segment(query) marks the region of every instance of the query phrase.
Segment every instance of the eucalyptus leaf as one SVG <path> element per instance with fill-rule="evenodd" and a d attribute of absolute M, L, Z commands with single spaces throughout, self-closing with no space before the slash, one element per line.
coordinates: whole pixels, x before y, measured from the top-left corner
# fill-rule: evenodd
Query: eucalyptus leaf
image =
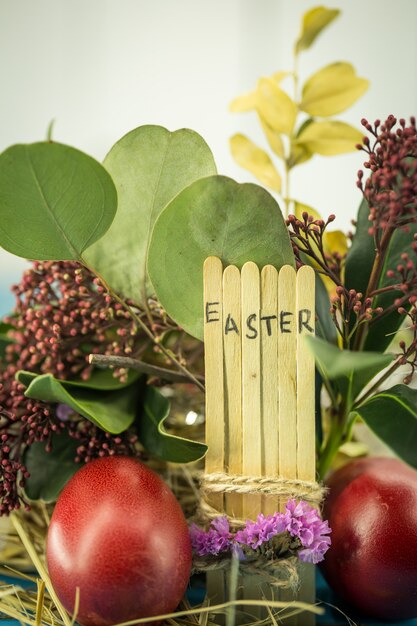
<path fill-rule="evenodd" d="M 206 258 L 213 255 L 220 257 L 225 265 L 233 264 L 241 268 L 245 262 L 251 260 L 261 267 L 270 263 L 278 269 L 285 264 L 294 265 L 294 258 L 288 233 L 279 206 L 271 195 L 261 187 L 251 184 L 239 184 L 229 178 L 221 176 L 212 176 L 195 182 L 179 194 L 163 211 L 154 226 L 148 255 L 149 273 L 158 298 L 169 315 L 189 333 L 199 339 L 203 339 L 203 265 Z"/>
<path fill-rule="evenodd" d="M 306 336 L 306 340 L 314 354 L 317 366 L 323 378 L 335 382 L 339 390 L 346 398 L 348 403 L 352 402 L 377 373 L 389 365 L 392 360 L 393 356 L 389 354 L 382 354 L 374 352 L 355 352 L 347 350 L 341 350 L 336 346 L 329 343 L 317 337 Z"/>
<path fill-rule="evenodd" d="M 400 457 L 409 464 L 417 469 L 417 390 L 402 384 L 400 384 L 375 395 L 355 409 L 373 432 Z"/>
<path fill-rule="evenodd" d="M 56 379 L 50 374 L 36 376 L 30 383 L 25 392 L 26 397 L 48 402 L 65 404 L 100 428 L 114 434 L 118 434 L 130 427 L 136 417 L 139 392 L 139 385 L 135 384 L 116 390 L 108 390 L 85 388 L 79 385 L 70 384 Z"/>
<path fill-rule="evenodd" d="M 121 382 L 119 378 L 115 378 L 111 369 L 94 369 L 89 379 L 85 380 L 78 379 L 72 380 L 59 380 L 60 384 L 69 391 L 73 388 L 100 390 L 108 391 L 121 389 L 127 387 L 137 380 L 141 374 L 133 370 L 128 370 L 126 381 Z M 40 374 L 24 370 L 19 370 L 16 375 L 17 380 L 27 387 L 40 375 Z"/>
<path fill-rule="evenodd" d="M 183 463 L 187 463 L 195 461 L 203 457 L 207 450 L 207 445 L 167 433 L 164 428 L 163 424 L 170 412 L 170 405 L 169 400 L 165 397 L 155 388 L 151 386 L 146 386 L 143 402 L 143 411 L 138 423 L 138 438 L 147 451 L 154 456 L 169 462 Z"/>
<path fill-rule="evenodd" d="M 73 460 L 77 457 L 77 449 L 79 442 L 65 433 L 53 434 L 51 441 L 52 447 L 51 452 L 46 452 L 46 442 L 35 442 L 26 450 L 23 461 L 30 475 L 25 484 L 25 493 L 30 500 L 42 500 L 46 502 L 55 502 L 64 486 L 81 466 Z"/>
<path fill-rule="evenodd" d="M 148 296 L 153 295 L 153 290 L 148 278 L 147 269 L 147 253 L 150 236 L 155 221 L 162 210 L 175 195 L 195 180 L 217 173 L 212 154 L 204 140 L 196 133 L 188 129 L 183 129 L 171 132 L 162 127 L 149 125 L 137 128 L 126 135 L 114 145 L 105 159 L 104 164 L 116 184 L 118 196 L 118 210 L 115 220 L 106 235 L 86 252 L 85 257 L 88 264 L 102 275 L 109 285 L 117 292 L 139 304 L 146 304 Z"/>
<path fill-rule="evenodd" d="M 111 178 L 102 165 L 86 154 L 66 145 L 45 142 L 28 145 L 14 145 L 0 155 L 0 245 L 15 255 L 34 260 L 80 260 L 84 250 L 102 237 L 112 222 L 117 209 L 117 194 Z"/>
<path fill-rule="evenodd" d="M 367 202 L 363 200 L 359 209 L 356 230 L 351 247 L 347 255 L 345 275 L 347 288 L 366 294 L 367 288 L 376 254 L 374 238 L 368 231 L 370 224 L 368 219 L 369 209 Z M 406 253 L 413 254 L 412 245 L 417 229 L 417 224 L 410 224 L 407 230 L 397 229 L 393 234 L 377 288 L 380 289 L 399 282 L 396 277 L 392 278 L 387 277 L 387 270 L 396 268 L 398 264 L 402 263 L 401 254 Z M 384 316 L 379 320 L 370 324 L 365 343 L 365 350 L 377 350 L 382 352 L 387 349 L 393 338 L 393 333 L 398 330 L 404 319 L 395 308 L 392 312 Z M 403 294 L 395 290 L 377 296 L 374 300 L 373 307 L 381 307 L 385 310 L 393 305 L 395 300 Z"/>

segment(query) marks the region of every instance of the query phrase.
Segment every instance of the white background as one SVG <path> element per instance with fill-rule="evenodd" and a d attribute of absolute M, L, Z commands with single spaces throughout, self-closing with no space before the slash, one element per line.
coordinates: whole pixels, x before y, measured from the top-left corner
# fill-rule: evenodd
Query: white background
<path fill-rule="evenodd" d="M 0 0 L 0 116 L 1 122 L 0 151 L 13 143 L 43 140 L 50 120 L 55 119 L 54 139 L 84 150 L 99 159 L 103 158 L 111 145 L 126 132 L 142 124 L 161 124 L 172 130 L 188 126 L 201 133 L 212 149 L 220 172 L 242 181 L 255 180 L 234 163 L 229 153 L 228 139 L 234 132 L 244 132 L 261 145 L 265 143 L 253 113 L 233 114 L 228 112 L 228 104 L 235 96 L 253 89 L 257 78 L 292 66 L 292 44 L 298 33 L 302 12 L 319 4 L 308 0 Z M 361 118 L 385 118 L 389 113 L 405 118 L 417 112 L 417 0 L 335 0 L 326 6 L 342 8 L 342 14 L 301 58 L 300 72 L 303 79 L 322 66 L 339 59 L 353 62 L 360 76 L 371 79 L 370 91 L 340 118 L 358 126 Z M 318 157 L 296 169 L 292 181 L 293 195 L 321 211 L 323 215 L 334 212 L 339 216 L 335 226 L 347 230 L 361 199 L 354 183 L 362 154 L 328 158 Z M 11 307 L 11 301 L 4 294 L 4 286 L 17 279 L 25 262 L 0 251 L 0 313 Z"/>

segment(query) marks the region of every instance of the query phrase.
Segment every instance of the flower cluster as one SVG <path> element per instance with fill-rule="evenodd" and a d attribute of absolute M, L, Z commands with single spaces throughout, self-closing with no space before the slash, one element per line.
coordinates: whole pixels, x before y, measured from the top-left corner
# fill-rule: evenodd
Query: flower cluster
<path fill-rule="evenodd" d="M 375 238 L 377 247 L 381 245 L 384 238 L 388 237 L 390 232 L 395 229 L 417 221 L 417 169 L 415 163 L 417 156 L 417 133 L 415 117 L 411 118 L 408 127 L 404 119 L 399 119 L 399 127 L 395 128 L 398 120 L 391 114 L 383 124 L 377 119 L 373 126 L 364 118 L 362 124 L 373 138 L 373 145 L 368 137 L 364 138 L 363 144 L 357 147 L 368 154 L 368 159 L 364 164 L 365 169 L 370 170 L 370 176 L 363 182 L 364 171 L 359 170 L 357 183 L 369 205 L 370 212 L 369 219 L 371 224 L 369 231 Z"/>
<path fill-rule="evenodd" d="M 233 552 L 237 554 L 242 558 L 246 558 L 251 552 L 254 556 L 259 552 L 271 558 L 277 558 L 280 553 L 280 546 L 283 542 L 290 547 L 290 553 L 296 553 L 300 559 L 305 562 L 317 563 L 323 560 L 324 556 L 330 545 L 331 541 L 329 535 L 331 531 L 327 521 L 322 520 L 317 510 L 304 501 L 297 502 L 293 499 L 288 501 L 284 512 L 277 512 L 272 515 L 259 514 L 256 521 L 247 521 L 245 527 L 234 534 L 230 531 L 229 523 L 226 517 L 220 517 L 212 521 L 208 531 L 203 531 L 193 523 L 190 528 L 190 532 L 193 550 L 197 556 L 218 556 Z M 281 541 L 273 541 L 280 536 Z"/>
<path fill-rule="evenodd" d="M 13 313 L 4 320 L 12 342 L 7 345 L 5 355 L 0 361 L 1 380 L 0 393 L 0 515 L 9 512 L 25 503 L 20 490 L 29 476 L 24 463 L 24 451 L 35 442 L 43 441 L 47 452 L 51 450 L 53 434 L 65 431 L 79 442 L 76 461 L 88 461 L 95 457 L 116 454 L 135 454 L 136 433 L 128 432 L 115 436 L 105 432 L 72 411 L 68 411 L 62 406 L 31 399 L 24 396 L 25 386 L 15 379 L 16 372 L 23 369 L 41 374 L 50 373 L 60 379 L 77 378 L 88 381 L 92 370 L 87 357 L 90 353 L 111 354 L 127 354 L 138 358 L 149 345 L 149 339 L 138 332 L 131 318 L 121 305 L 114 301 L 91 273 L 74 262 L 36 262 L 23 275 L 21 283 L 12 288 L 17 299 Z M 117 370 L 114 375 L 122 379 L 126 376 L 126 370 Z"/>

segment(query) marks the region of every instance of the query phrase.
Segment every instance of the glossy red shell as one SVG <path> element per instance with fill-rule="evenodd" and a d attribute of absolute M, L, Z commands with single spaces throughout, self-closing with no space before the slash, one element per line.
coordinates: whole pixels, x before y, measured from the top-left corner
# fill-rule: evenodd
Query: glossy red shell
<path fill-rule="evenodd" d="M 109 457 L 94 461 L 86 465 L 73 476 L 60 495 L 52 516 L 47 543 L 47 560 L 50 577 L 61 602 L 69 612 L 73 612 L 76 587 L 80 588 L 80 601 L 77 619 L 83 626 L 105 626 L 143 617 L 166 613 L 175 610 L 183 595 L 188 583 L 191 566 L 191 546 L 187 524 L 179 504 L 171 491 L 159 476 L 138 460 L 126 457 Z"/>
<path fill-rule="evenodd" d="M 330 494 L 324 510 L 324 515 L 332 529 L 332 544 L 323 564 L 323 572 L 331 587 L 344 599 L 363 613 L 379 619 L 405 619 L 417 616 L 417 472 L 396 459 L 374 458 L 354 462 L 336 472 L 329 480 Z"/>

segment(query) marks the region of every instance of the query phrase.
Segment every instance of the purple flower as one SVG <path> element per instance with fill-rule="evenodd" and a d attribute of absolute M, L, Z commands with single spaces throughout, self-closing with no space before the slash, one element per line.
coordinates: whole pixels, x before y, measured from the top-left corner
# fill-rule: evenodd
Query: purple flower
<path fill-rule="evenodd" d="M 240 561 L 246 557 L 242 546 L 247 546 L 254 550 L 267 543 L 275 536 L 285 532 L 291 536 L 299 539 L 302 547 L 298 554 L 301 561 L 316 563 L 321 561 L 331 542 L 329 535 L 331 531 L 326 520 L 322 521 L 317 510 L 305 502 L 291 500 L 287 503 L 285 512 L 277 512 L 272 515 L 259 514 L 256 521 L 247 520 L 244 528 L 233 535 L 230 531 L 229 522 L 225 516 L 213 520 L 208 531 L 203 531 L 194 524 L 190 528 L 190 532 L 193 550 L 198 556 L 215 555 L 225 552 L 232 552 L 238 555 Z"/>
<path fill-rule="evenodd" d="M 261 513 L 258 516 L 256 521 L 254 522 L 247 520 L 245 528 L 236 533 L 235 540 L 239 543 L 247 545 L 255 549 L 259 547 L 263 543 L 267 542 L 276 535 L 286 530 L 287 522 L 285 514 L 276 512 L 275 514 L 266 516 Z"/>
<path fill-rule="evenodd" d="M 289 500 L 286 506 L 286 511 L 288 515 L 288 522 L 286 528 L 291 535 L 300 539 L 303 549 L 298 552 L 299 559 L 305 562 L 318 563 L 324 559 L 324 555 L 331 543 L 329 535 L 331 531 L 327 521 L 322 521 L 316 509 L 303 501 L 297 502 L 294 500 Z"/>
<path fill-rule="evenodd" d="M 194 524 L 191 525 L 190 530 L 191 541 L 194 552 L 199 556 L 214 555 L 230 550 L 232 546 L 232 540 L 233 536 L 230 531 L 229 522 L 225 516 L 213 520 L 208 531 L 203 531 Z"/>

